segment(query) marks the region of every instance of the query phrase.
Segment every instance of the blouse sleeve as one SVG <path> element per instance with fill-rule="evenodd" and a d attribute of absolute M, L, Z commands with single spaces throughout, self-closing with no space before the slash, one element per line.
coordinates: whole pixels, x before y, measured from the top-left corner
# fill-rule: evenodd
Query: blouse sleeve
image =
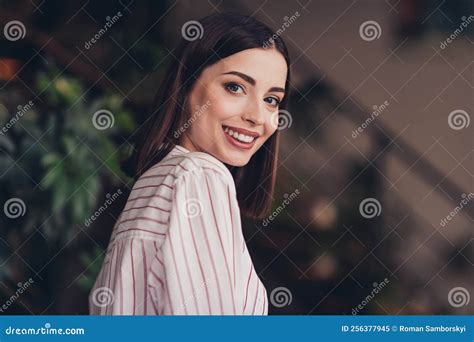
<path fill-rule="evenodd" d="M 238 315 L 242 313 L 235 281 L 238 274 L 247 274 L 248 270 L 237 269 L 242 264 L 238 259 L 243 254 L 238 252 L 238 243 L 244 243 L 238 238 L 235 215 L 239 215 L 239 210 L 231 177 L 213 169 L 205 168 L 192 170 L 183 174 L 175 181 L 168 233 L 162 247 L 159 263 L 163 268 L 164 278 L 159 285 L 165 299 L 164 314 L 181 315 Z"/>

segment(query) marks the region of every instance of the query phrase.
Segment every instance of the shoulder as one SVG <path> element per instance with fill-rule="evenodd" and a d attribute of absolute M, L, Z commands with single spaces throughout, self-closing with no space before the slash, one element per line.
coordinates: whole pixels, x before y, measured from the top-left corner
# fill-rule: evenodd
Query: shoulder
<path fill-rule="evenodd" d="M 234 188 L 234 181 L 232 175 L 227 167 L 219 160 L 210 154 L 202 152 L 189 152 L 176 155 L 169 155 L 145 172 L 140 178 L 142 179 L 159 175 L 162 177 L 167 177 L 175 183 L 181 179 L 185 178 L 193 180 L 199 178 L 192 175 L 200 175 L 210 179 L 220 179 Z"/>
<path fill-rule="evenodd" d="M 228 184 L 234 184 L 233 178 L 228 168 L 219 160 L 210 154 L 202 152 L 188 152 L 188 153 L 177 156 L 178 169 L 174 170 L 177 172 L 176 176 L 177 180 L 181 177 L 187 176 L 192 178 L 192 175 L 198 173 L 212 179 L 216 177 L 221 179 Z"/>

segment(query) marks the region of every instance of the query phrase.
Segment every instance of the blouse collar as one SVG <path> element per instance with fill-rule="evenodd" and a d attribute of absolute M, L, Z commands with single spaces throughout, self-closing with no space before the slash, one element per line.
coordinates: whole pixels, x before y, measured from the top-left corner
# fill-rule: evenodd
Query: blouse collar
<path fill-rule="evenodd" d="M 169 154 L 174 155 L 178 155 L 186 153 L 189 153 L 190 151 L 184 147 L 180 145 L 176 144 L 173 149 L 169 152 Z"/>

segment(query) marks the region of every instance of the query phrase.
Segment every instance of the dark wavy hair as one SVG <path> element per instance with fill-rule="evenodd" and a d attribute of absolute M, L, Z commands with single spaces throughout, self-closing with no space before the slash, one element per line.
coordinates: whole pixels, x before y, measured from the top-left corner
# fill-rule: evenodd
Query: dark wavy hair
<path fill-rule="evenodd" d="M 207 16 L 198 22 L 202 25 L 202 31 L 193 33 L 202 34 L 202 38 L 190 41 L 183 38 L 176 51 L 175 58 L 165 74 L 164 80 L 155 100 L 151 116 L 147 119 L 146 132 L 140 145 L 138 156 L 137 177 L 141 175 L 150 167 L 163 159 L 180 141 L 172 135 L 186 122 L 190 114 L 184 111 L 187 96 L 193 85 L 204 69 L 222 59 L 246 49 L 259 48 L 274 48 L 283 55 L 288 67 L 285 89 L 287 93 L 280 105 L 280 109 L 286 109 L 290 77 L 290 63 L 288 51 L 282 39 L 266 25 L 251 17 L 232 13 L 219 13 Z M 271 201 L 275 184 L 279 138 L 278 129 L 252 157 L 244 167 L 231 167 L 227 165 L 233 176 L 236 186 L 238 203 L 242 214 L 252 218 L 262 218 L 267 215 L 271 207 Z"/>

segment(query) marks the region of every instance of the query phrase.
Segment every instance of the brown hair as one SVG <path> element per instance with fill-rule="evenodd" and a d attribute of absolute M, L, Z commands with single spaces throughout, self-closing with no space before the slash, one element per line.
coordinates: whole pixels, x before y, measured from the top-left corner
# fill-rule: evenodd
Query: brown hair
<path fill-rule="evenodd" d="M 137 177 L 144 173 L 147 169 L 161 160 L 170 152 L 179 141 L 173 134 L 184 124 L 189 114 L 185 112 L 186 98 L 193 85 L 205 68 L 231 55 L 247 49 L 256 48 L 274 48 L 282 54 L 288 66 L 287 78 L 285 88 L 287 93 L 280 105 L 280 110 L 286 108 L 288 97 L 290 74 L 290 63 L 288 51 L 282 39 L 268 27 L 254 18 L 242 15 L 230 13 L 219 13 L 210 15 L 199 21 L 201 27 L 197 26 L 196 30 L 203 35 L 200 39 L 190 41 L 183 38 L 176 51 L 174 60 L 167 71 L 161 88 L 156 97 L 152 114 L 147 120 L 152 119 L 151 125 L 147 125 L 147 130 L 138 155 Z M 254 218 L 262 218 L 267 215 L 271 207 L 271 200 L 275 184 L 279 138 L 278 129 L 252 157 L 244 167 L 229 167 L 235 182 L 239 206 L 242 214 Z"/>

